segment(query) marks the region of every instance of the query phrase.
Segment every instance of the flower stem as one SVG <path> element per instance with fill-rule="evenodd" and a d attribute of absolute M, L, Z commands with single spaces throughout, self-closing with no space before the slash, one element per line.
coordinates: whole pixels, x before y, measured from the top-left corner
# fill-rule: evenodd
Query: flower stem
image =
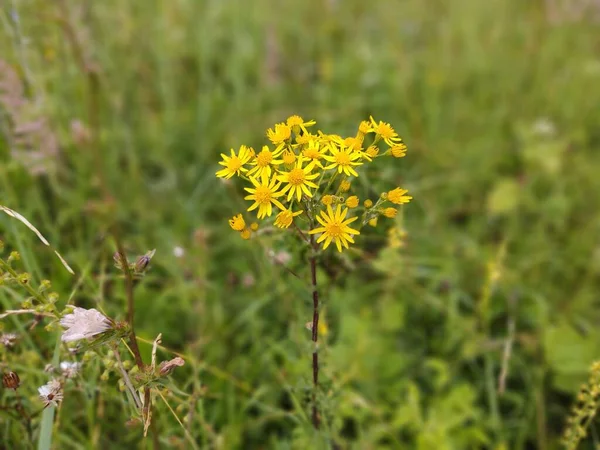
<path fill-rule="evenodd" d="M 312 357 L 313 379 L 312 408 L 312 422 L 315 429 L 320 428 L 320 419 L 318 410 L 316 397 L 318 386 L 319 365 L 317 344 L 318 338 L 319 306 L 319 300 L 316 269 L 316 254 L 313 249 L 313 253 L 310 259 L 313 300 L 312 338 L 314 345 Z M 311 234 L 311 244 L 314 248 L 314 238 Z"/>

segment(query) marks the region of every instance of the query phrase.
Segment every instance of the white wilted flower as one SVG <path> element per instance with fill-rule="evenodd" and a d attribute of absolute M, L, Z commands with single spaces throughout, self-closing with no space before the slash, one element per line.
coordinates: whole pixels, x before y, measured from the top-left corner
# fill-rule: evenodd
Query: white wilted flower
<path fill-rule="evenodd" d="M 77 374 L 79 371 L 81 367 L 81 363 L 76 362 L 72 362 L 64 361 L 60 363 L 60 367 L 62 374 L 65 378 L 74 378 Z"/>
<path fill-rule="evenodd" d="M 168 361 L 164 361 L 160 364 L 159 369 L 159 375 L 161 376 L 165 376 L 169 374 L 173 371 L 175 367 L 179 367 L 184 365 L 185 361 L 180 357 L 176 357 Z"/>
<path fill-rule="evenodd" d="M 57 379 L 53 379 L 45 385 L 38 388 L 39 397 L 44 402 L 45 408 L 51 405 L 56 406 L 63 400 L 63 396 L 62 385 Z"/>
<path fill-rule="evenodd" d="M 62 342 L 69 342 L 83 339 L 87 339 L 113 328 L 113 322 L 97 310 L 93 308 L 88 310 L 79 307 L 75 307 L 73 313 L 65 315 L 60 321 L 60 325 L 66 329 L 61 338 Z"/>
<path fill-rule="evenodd" d="M 12 347 L 16 341 L 18 337 L 17 334 L 13 333 L 4 333 L 0 334 L 0 344 L 4 345 L 6 347 Z"/>

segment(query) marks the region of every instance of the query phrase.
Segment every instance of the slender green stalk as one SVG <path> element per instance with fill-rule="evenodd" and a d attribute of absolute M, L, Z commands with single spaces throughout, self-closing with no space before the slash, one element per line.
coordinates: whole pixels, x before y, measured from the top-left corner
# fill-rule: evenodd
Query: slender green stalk
<path fill-rule="evenodd" d="M 317 404 L 317 396 L 319 369 L 318 346 L 318 334 L 319 312 L 319 299 L 316 268 L 317 259 L 314 247 L 314 235 L 310 236 L 312 249 L 313 253 L 310 259 L 313 306 L 312 333 L 312 339 L 314 346 L 312 357 L 313 381 L 312 406 L 312 421 L 313 425 L 317 430 L 320 426 L 320 419 Z"/>

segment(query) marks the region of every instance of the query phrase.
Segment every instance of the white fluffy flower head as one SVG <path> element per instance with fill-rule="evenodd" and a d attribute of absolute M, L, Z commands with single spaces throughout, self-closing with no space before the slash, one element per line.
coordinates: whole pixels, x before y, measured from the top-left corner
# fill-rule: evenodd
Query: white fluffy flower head
<path fill-rule="evenodd" d="M 72 362 L 64 361 L 60 363 L 60 367 L 62 375 L 67 378 L 74 378 L 78 373 L 81 367 L 81 363 L 77 362 Z"/>
<path fill-rule="evenodd" d="M 54 379 L 44 385 L 38 388 L 39 397 L 44 402 L 45 408 L 51 405 L 56 406 L 63 400 L 62 384 L 58 380 Z"/>
<path fill-rule="evenodd" d="M 92 308 L 88 310 L 79 307 L 75 307 L 73 313 L 65 315 L 60 321 L 60 325 L 66 329 L 61 338 L 63 342 L 67 342 L 91 338 L 96 335 L 100 334 L 112 328 L 113 324 L 109 319 L 97 310 Z"/>

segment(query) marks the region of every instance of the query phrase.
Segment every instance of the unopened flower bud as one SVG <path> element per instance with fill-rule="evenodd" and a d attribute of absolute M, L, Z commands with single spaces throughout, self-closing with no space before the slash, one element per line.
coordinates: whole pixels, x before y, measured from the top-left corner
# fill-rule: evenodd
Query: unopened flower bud
<path fill-rule="evenodd" d="M 12 389 L 16 390 L 20 385 L 20 379 L 17 373 L 15 372 L 10 371 L 10 372 L 3 374 L 2 380 L 3 384 L 4 387 L 8 389 Z"/>
<path fill-rule="evenodd" d="M 392 207 L 387 207 L 389 208 L 385 208 L 383 211 L 384 216 L 388 218 L 394 218 L 397 214 L 397 209 Z"/>
<path fill-rule="evenodd" d="M 152 250 L 147 252 L 145 255 L 138 257 L 135 263 L 134 269 L 136 273 L 143 273 L 146 269 L 155 253 L 155 249 Z"/>
<path fill-rule="evenodd" d="M 127 263 L 127 259 L 126 256 L 121 257 L 121 255 L 118 251 L 113 254 L 113 259 L 115 267 L 120 270 L 123 270 L 123 263 L 122 259 L 124 259 Z"/>

